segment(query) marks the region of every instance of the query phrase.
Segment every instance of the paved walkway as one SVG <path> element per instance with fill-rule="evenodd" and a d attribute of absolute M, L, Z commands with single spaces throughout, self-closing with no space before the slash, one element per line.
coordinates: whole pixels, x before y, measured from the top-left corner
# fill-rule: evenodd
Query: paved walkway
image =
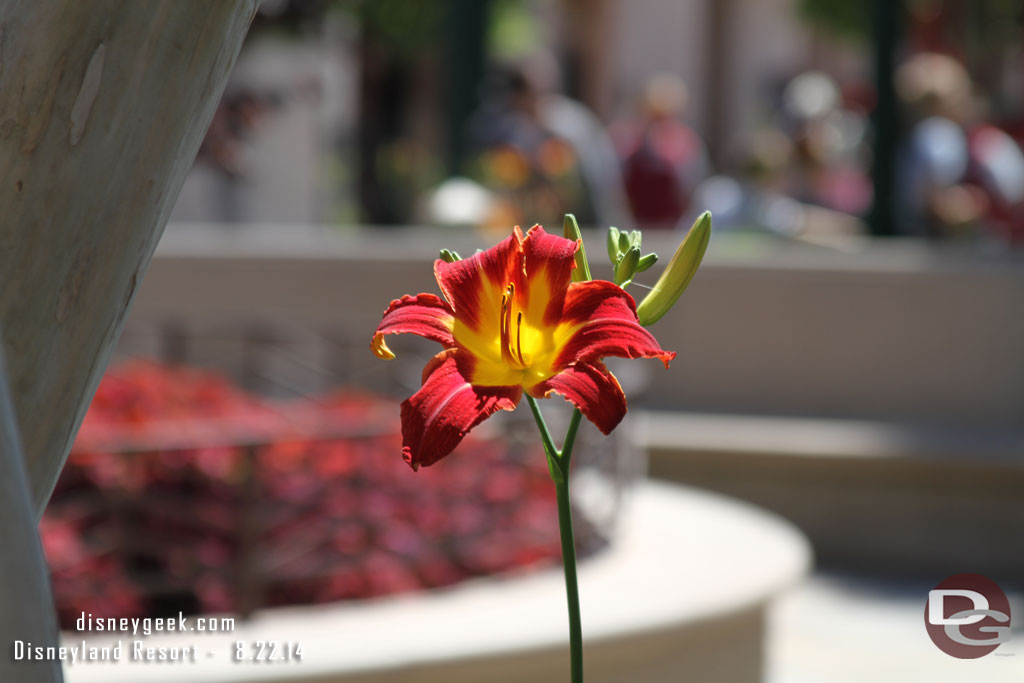
<path fill-rule="evenodd" d="M 936 648 L 926 634 L 923 620 L 924 606 L 930 586 L 922 583 L 869 581 L 841 576 L 816 574 L 775 604 L 769 615 L 768 668 L 767 683 L 1019 683 L 1024 682 L 1024 591 L 1008 591 L 1011 602 L 1013 637 L 992 654 L 978 660 L 957 660 L 946 655 Z"/>

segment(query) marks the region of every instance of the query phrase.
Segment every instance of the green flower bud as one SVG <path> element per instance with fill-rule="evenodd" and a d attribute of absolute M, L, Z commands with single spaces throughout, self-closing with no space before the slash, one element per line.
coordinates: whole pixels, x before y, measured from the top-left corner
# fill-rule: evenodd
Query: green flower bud
<path fill-rule="evenodd" d="M 450 263 L 461 260 L 461 256 L 456 252 L 451 250 L 445 249 L 441 249 L 439 256 L 440 259 L 448 263 Z"/>
<path fill-rule="evenodd" d="M 632 246 L 624 254 L 614 270 L 614 277 L 615 283 L 621 286 L 625 286 L 629 284 L 636 270 L 640 257 L 640 248 Z"/>
<path fill-rule="evenodd" d="M 573 214 L 565 214 L 563 225 L 563 233 L 564 237 L 577 242 L 579 246 L 575 256 L 576 267 L 572 270 L 572 277 L 573 281 L 578 282 L 589 281 L 591 277 L 581 233 L 577 222 Z"/>
<path fill-rule="evenodd" d="M 614 266 L 619 260 L 621 256 L 621 253 L 619 249 L 619 243 L 620 231 L 615 227 L 609 227 L 607 235 L 607 248 L 609 259 Z"/>
<path fill-rule="evenodd" d="M 618 249 L 620 253 L 624 253 L 630 248 L 631 244 L 631 233 L 625 232 L 620 232 L 618 239 Z"/>
<path fill-rule="evenodd" d="M 637 308 L 639 322 L 644 326 L 648 326 L 658 321 L 674 304 L 693 278 L 701 262 L 710 238 L 711 228 L 711 212 L 704 212 L 696 221 L 678 248 L 652 289 Z"/>
<path fill-rule="evenodd" d="M 636 268 L 636 272 L 643 272 L 649 269 L 657 262 L 658 258 L 657 253 L 651 253 L 641 257 Z"/>

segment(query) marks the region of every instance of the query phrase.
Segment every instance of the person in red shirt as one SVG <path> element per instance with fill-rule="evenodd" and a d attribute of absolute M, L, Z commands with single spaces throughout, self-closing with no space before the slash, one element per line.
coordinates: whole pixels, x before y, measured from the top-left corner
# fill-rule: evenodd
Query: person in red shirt
<path fill-rule="evenodd" d="M 637 119 L 614 123 L 609 130 L 621 162 L 628 201 L 637 224 L 645 228 L 674 228 L 689 208 L 693 189 L 707 175 L 708 165 L 705 145 L 697 134 L 681 122 L 689 98 L 685 84 L 675 74 L 661 73 L 647 79 L 639 100 L 640 115 Z"/>

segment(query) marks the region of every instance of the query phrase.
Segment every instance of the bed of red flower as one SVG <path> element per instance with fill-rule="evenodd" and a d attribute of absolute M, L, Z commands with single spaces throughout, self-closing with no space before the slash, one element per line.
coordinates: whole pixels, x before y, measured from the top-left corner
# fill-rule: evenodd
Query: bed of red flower
<path fill-rule="evenodd" d="M 396 462 L 401 452 L 393 402 L 363 393 L 340 393 L 275 403 L 243 392 L 217 374 L 186 367 L 135 361 L 111 369 L 100 385 L 41 526 L 62 625 L 69 628 L 81 612 L 120 617 L 201 612 L 248 613 L 262 606 L 313 603 L 362 598 L 449 585 L 470 577 L 558 562 L 559 546 L 554 497 L 542 453 L 511 448 L 506 441 L 484 436 L 466 440 L 458 457 L 475 461 L 472 468 L 446 462 L 415 474 Z"/>

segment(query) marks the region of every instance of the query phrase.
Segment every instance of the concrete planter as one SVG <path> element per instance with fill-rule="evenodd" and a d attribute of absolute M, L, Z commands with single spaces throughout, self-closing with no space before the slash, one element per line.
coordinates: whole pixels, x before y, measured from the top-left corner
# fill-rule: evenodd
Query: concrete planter
<path fill-rule="evenodd" d="M 669 485 L 648 483 L 635 487 L 612 546 L 580 567 L 587 680 L 591 683 L 673 683 L 684 678 L 709 683 L 755 683 L 763 679 L 764 616 L 769 602 L 806 573 L 811 559 L 806 541 L 793 527 L 768 513 L 715 495 Z M 473 582 L 448 590 L 363 603 L 266 611 L 228 633 L 160 634 L 143 639 L 147 648 L 198 647 L 198 663 L 85 663 L 66 669 L 68 683 L 135 681 L 209 683 L 252 681 L 362 683 L 561 683 L 569 667 L 561 570 L 554 569 L 534 574 Z M 239 641 L 248 657 L 257 642 L 302 643 L 302 662 L 234 663 L 230 657 Z M 121 636 L 126 661 L 132 649 L 131 634 Z M 80 643 L 80 634 L 65 634 L 66 644 Z M 106 645 L 117 639 L 88 639 L 90 645 Z"/>

